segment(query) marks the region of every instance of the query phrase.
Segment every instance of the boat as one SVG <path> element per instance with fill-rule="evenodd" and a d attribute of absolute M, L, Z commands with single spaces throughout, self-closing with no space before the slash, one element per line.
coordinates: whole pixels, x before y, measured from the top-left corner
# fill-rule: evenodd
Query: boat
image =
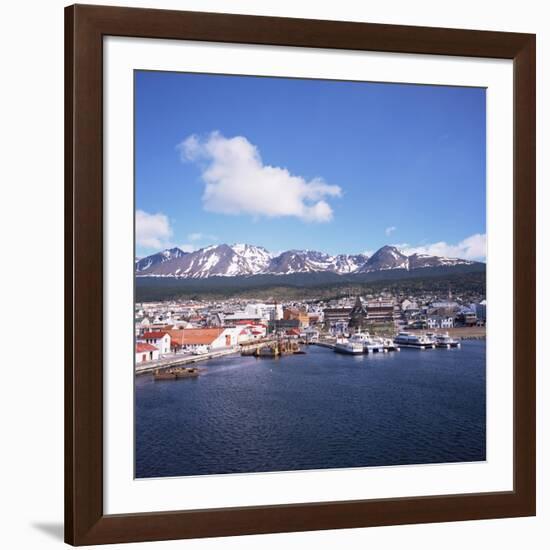
<path fill-rule="evenodd" d="M 256 356 L 266 358 L 271 358 L 286 355 L 301 354 L 305 354 L 297 341 L 292 341 L 289 339 L 278 339 L 275 343 L 266 345 L 258 348 Z"/>
<path fill-rule="evenodd" d="M 390 347 L 389 341 L 391 344 L 392 352 L 395 348 L 393 342 L 381 337 L 371 336 L 369 332 L 358 332 L 349 337 L 349 342 L 358 342 L 362 344 L 364 353 L 383 353 L 389 351 Z"/>
<path fill-rule="evenodd" d="M 178 369 L 176 373 L 176 377 L 177 379 L 184 378 L 194 378 L 199 376 L 200 372 L 198 368 L 194 367 L 190 367 L 188 368 L 184 368 Z"/>
<path fill-rule="evenodd" d="M 386 351 L 384 347 L 384 342 L 382 338 L 373 336 L 371 337 L 367 332 L 363 342 L 364 348 L 364 353 L 382 353 Z"/>
<path fill-rule="evenodd" d="M 258 349 L 257 356 L 261 358 L 272 358 L 277 357 L 281 354 L 277 345 L 268 345 L 270 346 L 265 346 Z"/>
<path fill-rule="evenodd" d="M 258 347 L 250 347 L 246 348 L 243 348 L 241 351 L 241 355 L 244 356 L 257 356 L 258 354 Z"/>
<path fill-rule="evenodd" d="M 393 341 L 398 346 L 408 348 L 423 349 L 432 349 L 436 347 L 435 340 L 431 338 L 424 334 L 418 335 L 409 333 L 409 332 L 402 331 L 397 334 Z"/>
<path fill-rule="evenodd" d="M 395 351 L 400 351 L 400 347 L 396 344 L 394 340 L 390 338 L 383 338 L 382 340 L 384 348 L 384 350 L 388 352 Z"/>
<path fill-rule="evenodd" d="M 364 343 L 361 341 L 349 339 L 338 339 L 334 345 L 334 351 L 337 353 L 356 355 L 364 353 Z"/>
<path fill-rule="evenodd" d="M 157 369 L 153 372 L 153 376 L 154 380 L 171 380 L 189 378 L 195 378 L 199 376 L 200 372 L 199 368 L 193 367 L 176 367 L 168 369 Z"/>
<path fill-rule="evenodd" d="M 377 352 L 383 352 L 385 353 L 395 351 L 400 351 L 399 346 L 391 338 L 379 337 L 373 337 L 371 340 L 371 347 L 372 351 Z"/>
<path fill-rule="evenodd" d="M 460 342 L 450 337 L 448 333 L 441 333 L 439 334 L 434 334 L 433 337 L 435 344 L 437 348 L 448 348 L 446 349 L 455 348 L 460 348 Z"/>

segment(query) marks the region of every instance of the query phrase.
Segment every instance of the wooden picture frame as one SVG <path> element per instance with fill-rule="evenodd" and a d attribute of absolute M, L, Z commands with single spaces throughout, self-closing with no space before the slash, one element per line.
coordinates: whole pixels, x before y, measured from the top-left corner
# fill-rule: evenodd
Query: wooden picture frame
<path fill-rule="evenodd" d="M 535 515 L 535 80 L 535 35 L 525 34 L 343 22 L 98 6 L 76 5 L 65 9 L 65 438 L 65 542 L 80 545 L 343 528 L 525 516 Z M 514 491 L 504 492 L 268 506 L 113 515 L 103 515 L 103 195 L 103 124 L 102 120 L 103 39 L 105 35 L 271 45 L 512 59 L 514 67 L 514 341 L 522 344 L 514 346 Z"/>

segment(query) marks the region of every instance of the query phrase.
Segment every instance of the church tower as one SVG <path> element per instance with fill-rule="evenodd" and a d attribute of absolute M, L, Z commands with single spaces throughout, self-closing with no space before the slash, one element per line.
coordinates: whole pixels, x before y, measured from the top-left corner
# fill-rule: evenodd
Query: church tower
<path fill-rule="evenodd" d="M 350 313 L 350 319 L 348 325 L 350 331 L 360 332 L 366 327 L 367 323 L 367 311 L 362 302 L 360 297 L 357 296 L 355 304 Z"/>

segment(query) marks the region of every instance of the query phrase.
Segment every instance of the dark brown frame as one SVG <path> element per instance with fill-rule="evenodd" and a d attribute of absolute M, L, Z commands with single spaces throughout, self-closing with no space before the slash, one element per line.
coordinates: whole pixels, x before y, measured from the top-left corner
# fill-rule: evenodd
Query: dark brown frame
<path fill-rule="evenodd" d="M 113 7 L 77 5 L 65 9 L 65 414 L 65 541 L 77 545 L 313 530 L 535 515 L 535 200 L 535 35 L 526 34 L 433 28 Z M 514 70 L 514 341 L 523 344 L 514 348 L 514 491 L 505 492 L 354 501 L 114 515 L 103 515 L 103 266 L 102 113 L 103 37 L 108 35 L 377 51 L 513 59 Z"/>

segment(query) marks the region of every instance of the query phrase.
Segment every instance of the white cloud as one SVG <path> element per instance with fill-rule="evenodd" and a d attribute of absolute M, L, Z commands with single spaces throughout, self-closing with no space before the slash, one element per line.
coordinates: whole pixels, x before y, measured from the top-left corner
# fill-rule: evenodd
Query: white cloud
<path fill-rule="evenodd" d="M 197 232 L 196 233 L 192 233 L 187 236 L 188 240 L 193 241 L 202 241 L 206 240 L 211 241 L 217 241 L 218 237 L 214 235 Z"/>
<path fill-rule="evenodd" d="M 184 252 L 194 252 L 195 250 L 195 246 L 192 244 L 187 243 L 179 245 L 178 244 L 178 248 Z"/>
<path fill-rule="evenodd" d="M 172 235 L 172 231 L 168 217 L 162 213 L 150 214 L 142 210 L 136 210 L 135 225 L 136 241 L 137 245 L 146 248 L 152 248 L 156 249 L 165 248 L 170 246 L 169 240 Z"/>
<path fill-rule="evenodd" d="M 449 244 L 443 241 L 430 244 L 426 244 L 418 246 L 412 246 L 406 243 L 393 245 L 401 250 L 404 254 L 408 255 L 416 253 L 459 258 L 471 260 L 485 260 L 486 256 L 486 234 L 475 234 L 468 237 L 456 244 Z"/>
<path fill-rule="evenodd" d="M 393 232 L 395 232 L 397 228 L 394 226 L 390 226 L 385 229 L 385 232 L 386 236 L 390 236 Z"/>
<path fill-rule="evenodd" d="M 218 132 L 211 132 L 205 140 L 193 134 L 177 146 L 183 161 L 197 162 L 201 169 L 201 177 L 206 186 L 202 197 L 204 209 L 208 211 L 232 215 L 246 214 L 256 217 L 272 217 L 293 216 L 307 222 L 329 222 L 333 216 L 333 211 L 326 198 L 341 196 L 342 192 L 340 186 L 327 184 L 320 177 L 308 181 L 301 177 L 293 175 L 285 168 L 270 166 L 263 163 L 258 149 L 243 136 L 226 138 Z"/>
<path fill-rule="evenodd" d="M 368 256 L 370 258 L 375 252 L 375 250 L 373 250 L 369 249 L 362 252 L 362 254 Z"/>

